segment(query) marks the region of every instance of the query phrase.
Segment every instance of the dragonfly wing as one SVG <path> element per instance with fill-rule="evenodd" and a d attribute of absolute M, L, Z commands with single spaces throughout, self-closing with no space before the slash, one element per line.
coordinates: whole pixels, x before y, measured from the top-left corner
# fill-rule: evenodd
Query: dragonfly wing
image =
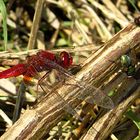
<path fill-rule="evenodd" d="M 82 121 L 82 119 L 74 108 L 72 108 L 70 104 L 67 103 L 65 99 L 63 99 L 63 97 L 58 93 L 56 93 L 58 98 L 63 101 L 63 109 L 67 112 L 71 114 L 73 116 L 74 116 L 81 121 Z"/>
<path fill-rule="evenodd" d="M 80 100 L 85 100 L 87 102 L 91 104 L 96 104 L 104 108 L 111 109 L 114 107 L 114 104 L 111 98 L 104 93 L 100 88 L 95 88 L 95 87 L 91 85 L 89 86 L 83 90 L 77 98 L 82 99 Z"/>
<path fill-rule="evenodd" d="M 81 118 L 75 109 L 71 107 L 71 106 L 60 94 L 56 91 L 55 90 L 57 87 L 57 86 L 53 88 L 54 89 L 48 93 L 46 93 L 47 88 L 46 90 L 47 87 L 43 85 L 40 85 L 40 86 L 45 93 L 49 96 L 52 96 L 50 94 L 54 92 L 52 91 L 54 91 L 55 95 L 53 97 L 55 101 L 56 99 L 60 101 L 61 101 L 61 106 L 57 106 L 60 108 L 60 107 L 64 109 L 62 110 L 64 110 L 74 116 L 81 121 L 83 120 Z"/>

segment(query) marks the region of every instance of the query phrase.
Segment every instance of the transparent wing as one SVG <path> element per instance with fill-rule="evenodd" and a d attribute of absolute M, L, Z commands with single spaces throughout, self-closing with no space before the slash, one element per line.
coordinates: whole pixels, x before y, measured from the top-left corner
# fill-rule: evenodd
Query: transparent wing
<path fill-rule="evenodd" d="M 82 121 L 82 119 L 74 108 L 72 108 L 70 104 L 56 91 L 54 90 L 59 86 L 54 87 L 53 90 L 48 93 L 45 92 L 48 90 L 47 85 L 45 86 L 46 85 L 41 85 L 40 83 L 40 86 L 45 93 L 48 94 L 48 97 L 52 95 L 50 94 L 54 92 L 53 96 L 53 100 L 56 100 L 57 103 L 59 100 L 60 104 L 61 105 L 56 106 L 60 109 L 61 108 L 67 112 L 74 116 L 81 121 Z"/>
<path fill-rule="evenodd" d="M 114 107 L 114 104 L 111 98 L 104 93 L 100 88 L 97 88 L 92 85 L 87 85 L 89 86 L 83 88 L 85 89 L 79 94 L 77 98 L 83 100 L 84 100 L 89 103 L 92 104 L 98 104 L 96 105 L 100 106 L 104 108 L 111 109 Z"/>
<path fill-rule="evenodd" d="M 77 86 L 81 88 L 85 88 L 84 89 L 81 93 L 82 94 L 79 94 L 77 98 L 82 99 L 80 100 L 85 100 L 89 103 L 94 104 L 94 103 L 104 108 L 112 109 L 114 106 L 114 104 L 110 97 L 109 97 L 100 89 L 93 86 L 89 85 L 86 87 L 82 86 L 78 81 L 77 84 L 74 86 Z M 65 69 L 57 64 L 53 64 L 55 63 L 53 61 L 52 64 L 54 66 L 54 70 L 55 68 L 60 74 L 65 76 L 68 77 L 73 78 L 71 79 L 76 80 L 72 74 L 70 73 Z M 47 61 L 50 63 L 48 59 Z"/>

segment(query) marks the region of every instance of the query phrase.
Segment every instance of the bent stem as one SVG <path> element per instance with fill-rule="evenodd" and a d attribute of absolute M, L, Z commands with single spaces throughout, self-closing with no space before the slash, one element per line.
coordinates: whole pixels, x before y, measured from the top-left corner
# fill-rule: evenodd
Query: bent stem
<path fill-rule="evenodd" d="M 16 103 L 15 108 L 13 114 L 13 120 L 12 120 L 14 124 L 17 120 L 18 120 L 20 116 L 23 103 L 24 102 L 25 94 L 26 87 L 23 81 L 21 83 L 17 94 L 18 94 L 16 99 Z"/>

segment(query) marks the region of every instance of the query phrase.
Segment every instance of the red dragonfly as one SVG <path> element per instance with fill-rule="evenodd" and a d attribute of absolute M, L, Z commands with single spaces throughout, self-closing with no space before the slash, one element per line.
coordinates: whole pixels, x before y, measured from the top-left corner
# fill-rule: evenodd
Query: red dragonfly
<path fill-rule="evenodd" d="M 40 85 L 43 80 L 48 76 L 49 72 L 55 69 L 62 74 L 66 75 L 65 76 L 74 78 L 71 73 L 67 70 L 71 65 L 72 67 L 73 60 L 72 56 L 67 52 L 64 51 L 57 55 L 50 52 L 41 50 L 36 54 L 29 57 L 27 59 L 26 63 L 22 64 L 18 64 L 4 71 L 0 72 L 0 79 L 5 78 L 15 77 L 21 75 L 22 75 L 24 76 L 23 80 L 24 78 L 25 83 L 27 83 L 31 81 L 32 77 L 34 77 L 40 72 L 47 71 L 44 76 L 39 79 L 38 84 L 42 87 L 41 85 Z M 92 104 L 95 103 L 96 103 L 100 106 L 104 107 L 105 108 L 111 108 L 113 107 L 113 103 L 110 97 L 109 97 L 105 94 L 101 90 L 96 88 L 97 87 L 92 86 L 92 87 L 88 88 L 88 95 L 86 91 L 86 95 L 82 96 L 83 94 L 78 96 L 77 98 L 81 99 L 85 99 L 86 97 L 86 101 Z M 57 97 L 61 98 L 64 102 L 65 108 L 66 106 L 66 111 L 67 111 L 73 115 L 76 115 L 76 111 L 70 107 L 62 97 L 58 93 Z M 93 89 L 95 91 L 94 94 L 92 93 Z"/>
<path fill-rule="evenodd" d="M 72 65 L 73 60 L 69 53 L 65 52 L 66 51 L 61 52 L 59 56 L 54 54 L 50 52 L 41 50 L 37 54 L 30 56 L 27 60 L 25 64 L 17 64 L 17 65 L 10 68 L 4 71 L 0 72 L 0 79 L 5 78 L 16 77 L 20 75 L 23 75 L 24 77 L 24 81 L 27 82 L 29 81 L 30 83 L 31 78 L 35 76 L 38 73 L 36 72 L 48 71 L 50 71 L 46 73 L 49 73 L 52 69 L 56 69 L 57 70 L 62 72 L 60 73 L 65 73 L 67 75 L 71 75 L 66 73 L 69 73 L 65 70 L 68 68 Z"/>

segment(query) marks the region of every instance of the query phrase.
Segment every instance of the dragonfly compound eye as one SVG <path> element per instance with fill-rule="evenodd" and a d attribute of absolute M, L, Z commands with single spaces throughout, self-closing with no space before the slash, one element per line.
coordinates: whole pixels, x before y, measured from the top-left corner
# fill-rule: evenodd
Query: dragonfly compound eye
<path fill-rule="evenodd" d="M 68 53 L 64 51 L 60 53 L 60 58 L 62 62 L 63 67 L 66 68 L 67 68 L 72 65 L 73 60 L 72 56 Z"/>

